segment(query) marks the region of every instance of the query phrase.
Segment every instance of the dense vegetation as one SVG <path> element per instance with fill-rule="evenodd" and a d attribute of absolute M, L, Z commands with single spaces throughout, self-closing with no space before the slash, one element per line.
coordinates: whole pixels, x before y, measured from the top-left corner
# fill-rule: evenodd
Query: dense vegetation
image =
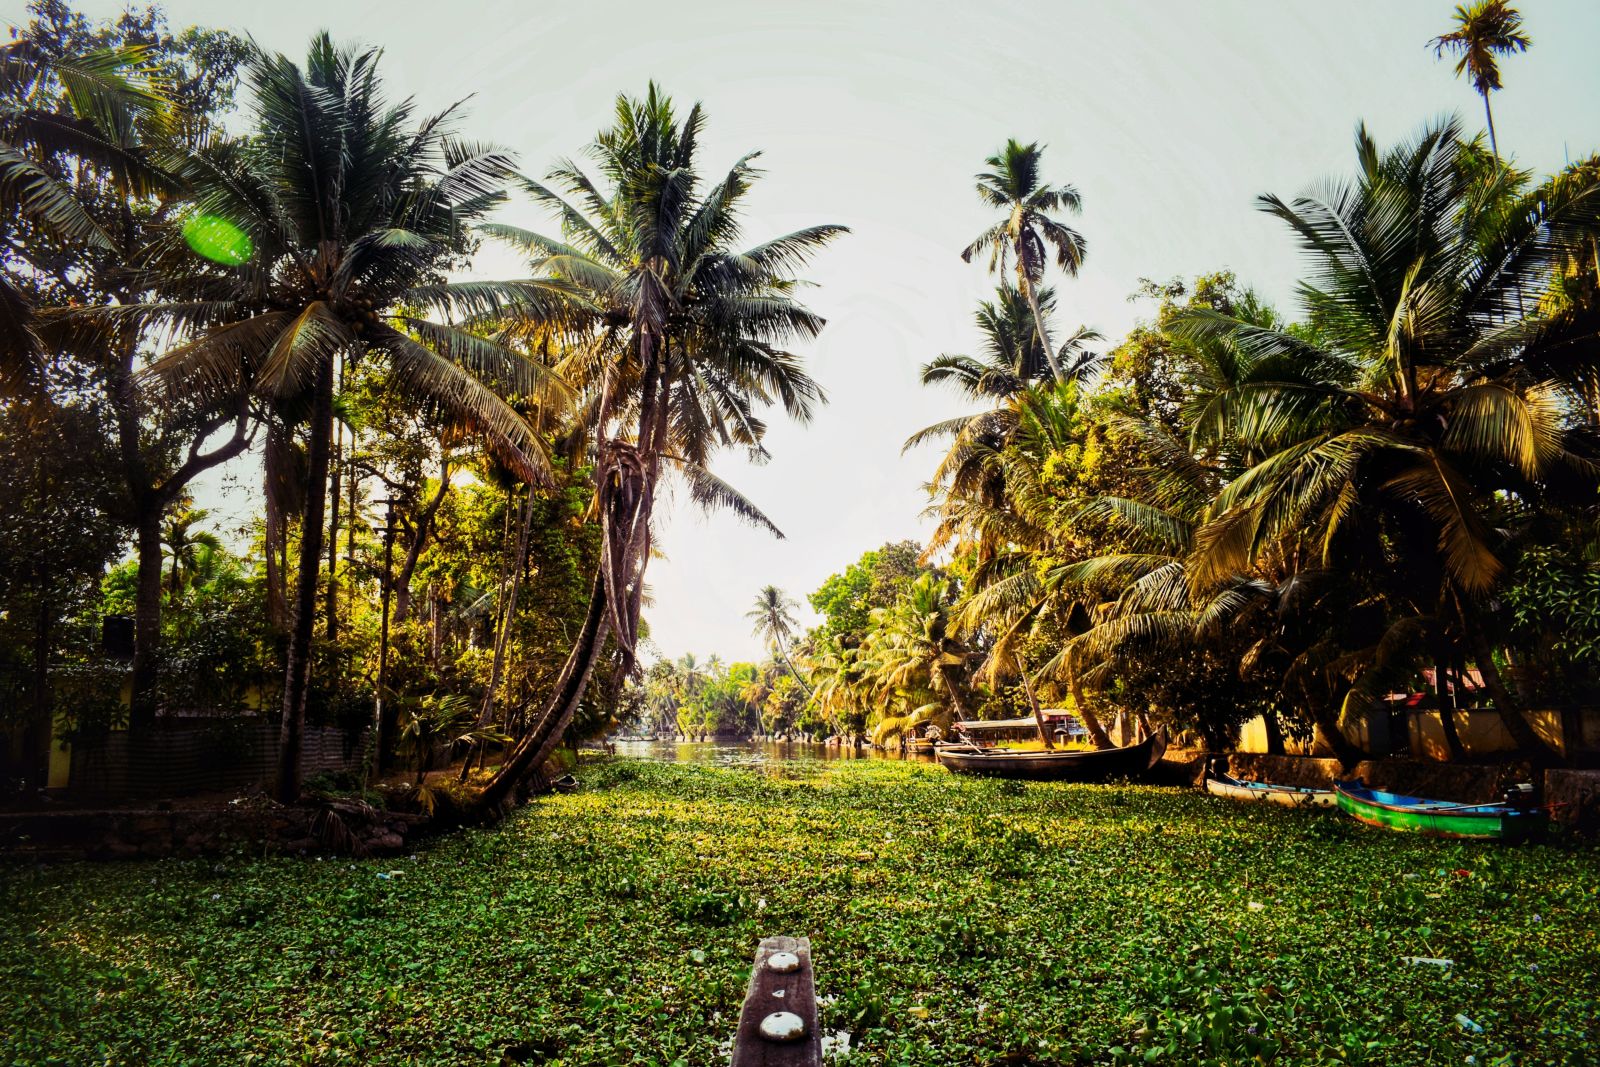
<path fill-rule="evenodd" d="M 491 810 L 542 767 L 556 745 L 609 727 L 639 642 L 653 500 L 663 478 L 682 483 L 692 501 L 772 524 L 709 469 L 727 446 L 761 455 L 767 406 L 804 420 L 821 395 L 788 345 L 815 335 L 823 323 L 793 297 L 797 271 L 840 230 L 818 225 L 747 248 L 736 247 L 742 200 L 759 176 L 748 156 L 720 173 L 696 154 L 705 118 L 698 105 L 683 113 L 657 88 L 618 100 L 614 123 L 588 146 L 593 177 L 568 161 L 541 182 L 522 173 L 510 153 L 461 136 L 458 107 L 430 117 L 386 94 L 378 51 L 347 50 L 319 35 L 300 63 L 219 31 L 169 32 L 158 10 L 95 25 L 58 0 L 38 0 L 31 21 L 1 55 L 6 326 L 1 403 L 7 464 L 23 472 L 7 485 L 0 541 L 0 676 L 9 786 L 36 789 L 56 737 L 85 746 L 124 726 L 136 755 L 161 716 L 262 710 L 282 720 L 277 795 L 296 800 L 306 724 L 370 725 L 370 762 L 505 753 L 475 804 Z M 261 504 L 248 553 L 232 552 L 188 494 L 195 477 L 252 449 L 262 460 Z M 488 239 L 525 253 L 529 277 L 509 283 L 453 280 Z M 515 191 L 553 210 L 557 237 L 510 228 L 488 218 Z M 103 622 L 131 621 L 131 662 L 122 662 Z"/>
<path fill-rule="evenodd" d="M 826 1029 L 847 1034 L 853 1064 L 1329 1063 L 1580 1064 L 1593 1054 L 1600 1010 L 1593 978 L 1600 957 L 1597 855 L 1550 845 L 1504 850 L 1371 831 L 1337 815 L 1232 806 L 1201 795 L 1147 787 L 1027 785 L 956 779 L 929 765 L 868 761 L 771 765 L 763 772 L 618 761 L 583 771 L 583 791 L 538 802 L 496 829 L 454 836 L 408 860 L 235 859 L 7 870 L 0 878 L 0 1020 L 9 1059 L 31 1063 L 714 1064 L 732 1031 L 755 938 L 778 930 L 812 937 Z M 1452 960 L 1451 967 L 1407 963 L 1408 956 Z"/>
<path fill-rule="evenodd" d="M 774 653 L 767 663 L 640 664 L 656 504 L 665 486 L 771 530 L 767 516 L 712 470 L 727 448 L 763 459 L 770 408 L 804 422 L 824 397 L 799 351 L 825 324 L 797 298 L 810 260 L 844 233 L 825 223 L 744 246 L 741 212 L 760 174 L 753 161 L 704 158 L 705 115 L 652 85 L 626 96 L 581 155 L 537 175 L 453 108 L 427 116 L 385 82 L 381 54 L 314 36 L 302 60 L 268 52 L 227 31 L 170 29 L 156 8 L 96 24 L 58 0 L 39 0 L 0 57 L 0 460 L 13 475 L 0 484 L 0 719 L 7 790 L 36 790 L 57 740 L 88 750 L 123 728 L 135 759 L 164 726 L 191 715 L 251 715 L 279 724 L 277 796 L 297 800 L 307 725 L 363 730 L 369 767 L 459 759 L 472 815 L 501 810 L 535 780 L 557 746 L 623 726 L 666 733 L 853 737 L 887 744 L 916 723 L 1074 706 L 1098 745 L 1113 712 L 1221 747 L 1258 714 L 1275 744 L 1319 733 L 1346 758 L 1360 755 L 1339 724 L 1428 684 L 1442 709 L 1471 699 L 1493 707 L 1524 757 L 1554 758 L 1526 711 L 1596 699 L 1600 620 L 1589 610 L 1597 552 L 1600 160 L 1534 175 L 1500 153 L 1490 103 L 1504 59 L 1530 46 L 1519 15 L 1501 0 L 1465 4 L 1433 45 L 1483 97 L 1489 140 L 1451 119 L 1390 147 L 1358 134 L 1353 173 L 1294 199 L 1262 197 L 1306 252 L 1295 308 L 1274 309 L 1231 273 L 1143 286 L 1151 317 L 1117 342 L 1069 323 L 1070 283 L 1091 252 L 1073 217 L 1094 207 L 1049 174 L 1043 146 L 1012 138 L 981 164 L 975 191 L 993 221 L 958 253 L 998 282 L 975 314 L 977 349 L 929 356 L 922 382 L 958 392 L 968 409 L 912 434 L 907 447 L 940 446 L 927 483 L 938 526 L 927 544 L 885 544 L 831 578 L 809 596 L 823 623 L 804 633 L 783 590 L 761 590 L 750 621 Z M 260 460 L 259 512 L 229 538 L 193 494 L 200 476 L 245 455 Z M 460 281 L 486 241 L 514 249 L 528 265 L 516 281 Z M 514 196 L 531 200 L 554 220 L 548 234 L 504 225 L 495 211 Z"/>
<path fill-rule="evenodd" d="M 1108 744 L 1101 720 L 1119 712 L 1224 749 L 1244 722 L 1262 716 L 1272 747 L 1317 736 L 1347 761 L 1363 754 L 1344 725 L 1382 708 L 1388 694 L 1429 692 L 1435 708 L 1491 707 L 1522 755 L 1544 761 L 1556 755 L 1526 718 L 1529 708 L 1595 702 L 1593 613 L 1579 609 L 1600 558 L 1594 523 L 1600 467 L 1600 416 L 1594 389 L 1600 367 L 1600 157 L 1579 161 L 1550 176 L 1532 175 L 1499 154 L 1491 121 L 1489 145 L 1454 120 L 1427 124 L 1413 138 L 1386 148 L 1358 130 L 1354 172 L 1294 198 L 1262 195 L 1259 207 L 1284 223 L 1306 258 L 1295 309 L 1275 309 L 1229 272 L 1141 287 L 1153 315 L 1115 345 L 1088 328 L 1052 328 L 1060 296 L 1049 278 L 1071 279 L 1089 253 L 1084 238 L 1062 220 L 1085 207 L 1073 187 L 1048 183 L 1042 146 L 1009 141 L 977 177 L 976 193 L 999 217 L 962 255 L 985 260 L 1001 284 L 974 316 L 981 349 L 929 360 L 923 383 L 957 390 L 975 409 L 914 433 L 906 446 L 943 445 L 927 487 L 939 523 L 916 568 L 873 606 L 835 596 L 872 565 L 866 557 L 811 598 L 826 621 L 800 643 L 800 667 L 833 729 L 888 741 L 919 721 L 1026 710 L 1042 701 L 1074 707 L 1097 744 Z M 1459 7 L 1456 28 L 1434 42 L 1485 97 L 1501 86 L 1498 58 L 1528 48 L 1518 13 L 1497 0 Z M 1446 743 L 1461 757 L 1453 714 L 1442 716 Z"/>

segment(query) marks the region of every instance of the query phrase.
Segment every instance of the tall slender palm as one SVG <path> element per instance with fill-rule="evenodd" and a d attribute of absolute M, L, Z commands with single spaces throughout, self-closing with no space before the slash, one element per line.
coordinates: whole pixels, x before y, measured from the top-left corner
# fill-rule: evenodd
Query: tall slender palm
<path fill-rule="evenodd" d="M 903 448 L 910 449 L 933 439 L 950 438 L 950 444 L 927 487 L 940 521 L 929 541 L 929 553 L 974 534 L 973 542 L 961 547 L 976 547 L 980 565 L 993 556 L 1003 538 L 993 526 L 966 523 L 975 502 L 992 509 L 1002 506 L 1006 492 L 1000 456 L 1017 431 L 1030 390 L 1051 379 L 1027 300 L 1012 285 L 1002 284 L 994 300 L 981 303 L 975 317 L 982 340 L 978 356 L 945 353 L 923 366 L 921 383 L 954 385 L 965 398 L 989 405 L 984 411 L 939 422 L 912 434 Z M 1085 346 L 1103 338 L 1096 330 L 1080 326 L 1060 347 L 1058 358 L 1071 382 L 1085 382 L 1103 359 Z M 1047 313 L 1053 308 L 1054 292 L 1046 287 L 1037 294 L 1040 305 Z"/>
<path fill-rule="evenodd" d="M 794 613 L 799 604 L 775 585 L 766 585 L 759 591 L 751 610 L 746 613 L 746 618 L 752 622 L 755 635 L 775 646 L 779 655 L 809 699 L 813 692 L 795 667 L 788 654 L 786 644 L 794 635 L 799 625 Z"/>
<path fill-rule="evenodd" d="M 1502 88 L 1498 57 L 1527 51 L 1532 39 L 1522 32 L 1522 16 L 1505 0 L 1477 0 L 1473 3 L 1457 5 L 1454 13 L 1455 29 L 1432 40 L 1438 57 L 1448 53 L 1458 58 L 1454 74 L 1467 76 L 1473 88 L 1483 99 L 1492 151 L 1498 160 L 1498 148 L 1489 95 Z"/>
<path fill-rule="evenodd" d="M 961 254 L 965 261 L 987 251 L 990 271 L 1003 274 L 1010 265 L 1015 267 L 1018 288 L 1030 306 L 1039 340 L 1054 377 L 1059 383 L 1066 377 L 1050 341 L 1038 289 L 1052 254 L 1057 266 L 1070 275 L 1077 275 L 1087 248 L 1083 236 L 1053 217 L 1055 212 L 1079 212 L 1082 200 L 1074 187 L 1044 185 L 1041 175 L 1043 146 L 1036 143 L 1023 145 L 1013 139 L 997 154 L 985 160 L 990 169 L 976 175 L 978 195 L 988 206 L 1005 211 L 1007 216 L 977 237 Z"/>
<path fill-rule="evenodd" d="M 1315 270 L 1303 289 L 1314 332 L 1266 328 L 1216 313 L 1190 312 L 1186 327 L 1197 337 L 1222 336 L 1271 371 L 1235 398 L 1237 418 L 1263 457 L 1224 488 L 1195 540 L 1192 580 L 1204 587 L 1249 571 L 1253 563 L 1291 537 L 1305 539 L 1326 568 L 1357 558 L 1388 559 L 1397 579 L 1432 582 L 1428 599 L 1452 608 L 1509 734 L 1528 752 L 1549 754 L 1498 673 L 1486 612 L 1505 570 L 1504 553 L 1519 511 L 1558 499 L 1591 499 L 1597 486 L 1594 450 L 1574 415 L 1586 406 L 1579 384 L 1553 376 L 1542 321 L 1519 314 L 1520 293 L 1544 291 L 1558 270 L 1560 246 L 1551 236 L 1580 223 L 1592 226 L 1600 210 L 1600 184 L 1540 190 L 1505 203 L 1505 171 L 1483 178 L 1461 165 L 1459 131 L 1453 122 L 1427 129 L 1415 141 L 1381 153 L 1363 130 L 1357 144 L 1362 170 L 1355 183 L 1288 203 L 1265 196 L 1262 205 L 1296 230 Z"/>
<path fill-rule="evenodd" d="M 709 461 L 719 448 L 734 445 L 762 458 L 765 428 L 759 409 L 779 402 L 792 418 L 805 421 L 823 395 L 786 344 L 815 336 L 824 322 L 796 300 L 793 272 L 844 229 L 817 225 L 742 251 L 736 247 L 744 198 L 758 174 L 749 155 L 739 160 L 716 182 L 707 184 L 699 170 L 698 147 L 705 117 L 697 104 L 681 120 L 670 99 L 652 84 L 643 99 L 618 98 L 615 126 L 599 134 L 588 152 L 600 173 L 599 183 L 571 162 L 560 164 L 546 183 L 527 181 L 528 191 L 561 218 L 564 240 L 500 225 L 488 230 L 532 254 L 535 268 L 577 289 L 591 312 L 563 368 L 591 397 L 585 412 L 591 434 L 603 548 L 585 622 L 545 707 L 478 800 L 481 811 L 499 807 L 513 788 L 537 770 L 562 738 L 608 640 L 614 642 L 627 670 L 633 661 L 652 537 L 651 523 L 658 485 L 664 472 L 680 475 L 695 502 L 732 509 L 750 522 L 777 532 L 760 510 L 709 471 Z"/>
<path fill-rule="evenodd" d="M 564 395 L 557 380 L 498 344 L 418 313 L 482 313 L 550 299 L 550 289 L 530 284 L 446 283 L 445 274 L 465 250 L 466 226 L 495 206 L 512 161 L 498 150 L 455 140 L 448 134 L 449 113 L 418 119 L 412 102 L 386 103 L 378 70 L 379 52 L 338 50 L 326 34 L 313 39 L 303 68 L 282 55 L 257 54 L 249 66 L 251 138 L 189 154 L 174 165 L 192 189 L 197 214 L 241 235 L 251 254 L 237 267 L 201 262 L 176 238 L 153 268 L 165 271 L 173 302 L 107 311 L 166 324 L 191 338 L 151 366 L 147 376 L 174 393 L 233 394 L 250 387 L 282 408 L 309 412 L 308 470 L 297 581 L 284 687 L 278 794 L 286 802 L 296 799 L 319 569 L 325 533 L 325 501 L 334 413 L 335 369 L 342 359 L 382 359 L 390 390 L 470 421 L 508 465 L 530 483 L 543 479 L 546 466 L 539 435 L 501 393 L 555 403 Z"/>

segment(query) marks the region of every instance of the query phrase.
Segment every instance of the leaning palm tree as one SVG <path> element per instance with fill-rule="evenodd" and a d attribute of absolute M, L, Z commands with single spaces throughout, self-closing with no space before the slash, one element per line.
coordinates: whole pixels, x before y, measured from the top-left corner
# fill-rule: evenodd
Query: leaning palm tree
<path fill-rule="evenodd" d="M 542 766 L 568 726 L 608 641 L 618 649 L 623 670 L 631 669 L 637 643 L 656 497 L 663 475 L 677 475 L 697 504 L 730 508 L 753 524 L 778 532 L 762 512 L 708 469 L 714 452 L 730 445 L 764 458 L 762 408 L 777 402 L 796 420 L 807 421 L 823 393 L 786 345 L 815 336 L 824 322 L 795 299 L 794 272 L 844 228 L 816 225 L 741 251 L 737 245 L 743 201 L 758 173 L 747 155 L 709 185 L 699 171 L 698 146 L 705 119 L 698 104 L 680 118 L 670 99 L 652 84 L 643 99 L 618 98 L 615 125 L 598 135 L 589 153 L 599 172 L 598 182 L 570 161 L 557 166 L 547 182 L 526 181 L 528 192 L 562 219 L 562 240 L 504 225 L 486 228 L 531 255 L 534 267 L 580 292 L 590 316 L 568 340 L 574 354 L 560 366 L 589 398 L 583 414 L 590 432 L 603 549 L 585 620 L 547 702 L 477 801 L 482 813 L 496 809 Z M 546 325 L 534 316 L 527 328 L 542 333 Z"/>
<path fill-rule="evenodd" d="M 1587 409 L 1580 382 L 1558 376 L 1570 340 L 1520 312 L 1521 293 L 1547 290 L 1560 266 L 1560 234 L 1600 220 L 1600 183 L 1541 189 L 1505 204 L 1505 171 L 1485 177 L 1462 165 L 1459 131 L 1454 122 L 1426 129 L 1417 140 L 1381 153 L 1363 129 L 1357 138 L 1362 170 L 1356 182 L 1289 202 L 1264 196 L 1263 207 L 1296 230 L 1315 270 L 1302 289 L 1313 329 L 1289 332 L 1206 311 L 1188 312 L 1183 326 L 1194 338 L 1224 338 L 1267 372 L 1230 398 L 1235 427 L 1261 458 L 1224 487 L 1196 536 L 1189 580 L 1203 590 L 1245 573 L 1290 538 L 1302 540 L 1324 568 L 1348 571 L 1360 560 L 1386 560 L 1397 579 L 1432 582 L 1426 599 L 1450 610 L 1511 737 L 1530 754 L 1549 755 L 1500 673 L 1487 625 L 1519 511 L 1560 500 L 1592 502 L 1600 477 L 1581 414 Z"/>
<path fill-rule="evenodd" d="M 1522 32 L 1522 16 L 1504 0 L 1477 0 L 1473 3 L 1458 5 L 1454 11 L 1455 29 L 1432 40 L 1438 57 L 1448 53 L 1457 58 L 1454 74 L 1467 76 L 1473 88 L 1483 98 L 1487 126 L 1494 155 L 1498 160 L 1498 148 L 1489 95 L 1502 88 L 1498 57 L 1527 51 L 1532 39 Z"/>
<path fill-rule="evenodd" d="M 1018 288 L 1030 306 L 1038 338 L 1055 379 L 1062 382 L 1066 377 L 1050 341 L 1038 290 L 1052 252 L 1057 266 L 1070 275 L 1077 275 L 1087 247 L 1081 235 L 1052 216 L 1059 211 L 1079 212 L 1082 201 L 1075 187 L 1043 185 L 1040 172 L 1043 147 L 1035 142 L 1024 146 L 1013 139 L 997 154 L 985 160 L 990 169 L 976 175 L 978 196 L 990 207 L 1005 211 L 1007 216 L 977 237 L 961 254 L 965 261 L 987 251 L 990 271 L 1002 274 L 1014 264 Z"/>
<path fill-rule="evenodd" d="M 788 656 L 786 645 L 799 627 L 794 612 L 799 604 L 775 585 L 766 585 L 759 591 L 751 610 L 746 613 L 746 618 L 752 622 L 755 635 L 775 646 L 780 657 L 810 700 L 812 692 Z"/>
<path fill-rule="evenodd" d="M 296 799 L 320 559 L 325 541 L 325 508 L 338 367 L 347 360 L 383 360 L 388 390 L 470 422 L 506 464 L 530 484 L 547 477 L 541 437 L 503 394 L 536 403 L 560 403 L 565 391 L 557 379 L 498 344 L 448 324 L 451 314 L 500 312 L 553 299 L 550 288 L 531 284 L 447 283 L 445 276 L 466 250 L 466 226 L 497 204 L 512 161 L 498 150 L 456 140 L 448 134 L 449 112 L 418 120 L 411 102 L 385 103 L 378 71 L 379 52 L 340 50 L 326 34 L 314 38 L 303 67 L 280 55 L 257 53 L 248 67 L 253 94 L 250 138 L 190 153 L 173 164 L 191 189 L 198 226 L 183 227 L 202 260 L 178 234 L 153 263 L 173 301 L 105 311 L 165 326 L 188 337 L 149 368 L 147 378 L 174 394 L 234 395 L 251 388 L 278 409 L 299 411 L 309 424 L 302 533 L 286 669 L 277 793 L 284 802 Z M 446 321 L 424 318 L 425 308 Z"/>

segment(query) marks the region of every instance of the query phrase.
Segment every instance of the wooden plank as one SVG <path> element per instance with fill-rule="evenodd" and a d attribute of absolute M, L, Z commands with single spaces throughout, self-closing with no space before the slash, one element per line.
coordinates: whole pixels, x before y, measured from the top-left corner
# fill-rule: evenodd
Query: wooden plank
<path fill-rule="evenodd" d="M 762 939 L 758 947 L 735 1038 L 731 1067 L 820 1067 L 822 1060 L 815 987 L 809 939 L 777 936 Z M 761 1022 L 774 1012 L 791 1012 L 803 1021 L 803 1036 L 794 1041 L 780 1042 L 765 1038 L 760 1032 Z M 774 971 L 768 965 L 769 958 L 780 952 L 793 953 L 799 960 L 799 968 L 789 973 Z"/>

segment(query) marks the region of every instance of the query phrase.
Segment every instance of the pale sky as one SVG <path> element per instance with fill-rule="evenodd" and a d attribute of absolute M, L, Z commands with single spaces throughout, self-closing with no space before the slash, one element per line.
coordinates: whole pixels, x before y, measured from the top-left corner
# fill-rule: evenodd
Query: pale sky
<path fill-rule="evenodd" d="M 1352 131 L 1363 118 L 1385 146 L 1447 112 L 1481 126 L 1481 101 L 1426 44 L 1447 27 L 1454 0 L 1187 0 L 1004 2 L 821 0 L 778 5 L 760 0 L 590 3 L 369 0 L 169 0 L 171 22 L 228 27 L 297 57 L 318 27 L 343 40 L 384 46 L 390 91 L 413 94 L 429 111 L 471 94 L 463 133 L 514 148 L 529 173 L 542 174 L 555 159 L 576 154 L 609 119 L 616 92 L 639 93 L 653 77 L 681 102 L 703 101 L 710 119 L 701 155 L 709 174 L 756 148 L 768 173 L 749 200 L 748 243 L 817 222 L 843 223 L 854 230 L 814 263 L 810 302 L 829 324 L 805 355 L 832 401 L 807 428 L 773 418 L 770 465 L 756 469 L 730 454 L 716 468 L 775 519 L 786 541 L 676 501 L 662 516 L 664 559 L 649 569 L 655 605 L 646 614 L 662 654 L 718 652 L 727 661 L 762 653 L 743 616 L 760 585 L 775 583 L 801 600 L 828 575 L 882 542 L 926 535 L 924 483 L 935 457 L 929 447 L 902 457 L 899 446 L 914 429 L 965 410 L 955 395 L 918 386 L 918 366 L 939 353 L 972 349 L 971 310 L 993 287 L 982 266 L 963 264 L 958 251 L 993 219 L 972 193 L 972 176 L 1007 137 L 1045 142 L 1047 177 L 1079 187 L 1089 254 L 1081 278 L 1059 284 L 1057 331 L 1085 321 L 1115 341 L 1147 310 L 1127 300 L 1141 276 L 1162 279 L 1227 268 L 1287 309 L 1299 266 L 1285 228 L 1254 209 L 1257 194 L 1291 195 L 1353 168 Z M 1501 149 L 1541 173 L 1600 148 L 1600 1 L 1519 0 L 1534 48 L 1502 63 L 1506 89 L 1493 98 Z M 242 461 L 204 487 L 202 500 L 233 516 L 254 511 L 258 475 Z M 506 220 L 555 232 L 548 220 L 523 203 L 505 211 Z M 477 266 L 483 277 L 517 275 L 515 260 L 490 253 Z M 122 4 L 79 0 L 90 15 L 113 15 Z M 22 3 L 0 0 L 0 23 L 20 20 Z"/>

